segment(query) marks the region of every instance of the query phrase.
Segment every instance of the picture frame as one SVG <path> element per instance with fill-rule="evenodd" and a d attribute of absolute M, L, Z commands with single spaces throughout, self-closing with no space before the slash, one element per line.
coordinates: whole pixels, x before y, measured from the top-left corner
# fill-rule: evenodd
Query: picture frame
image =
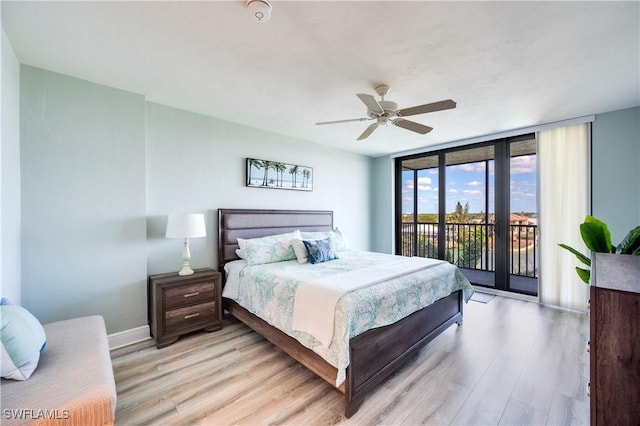
<path fill-rule="evenodd" d="M 293 190 L 302 191 L 313 191 L 313 167 L 281 162 L 250 158 L 246 158 L 246 187 Z"/>

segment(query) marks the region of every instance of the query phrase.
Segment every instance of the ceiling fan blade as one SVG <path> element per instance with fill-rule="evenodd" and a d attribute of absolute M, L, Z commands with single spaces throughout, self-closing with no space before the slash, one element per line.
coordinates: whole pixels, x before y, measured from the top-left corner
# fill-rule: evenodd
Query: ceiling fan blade
<path fill-rule="evenodd" d="M 439 111 L 449 109 L 455 108 L 457 103 L 449 99 L 441 101 L 408 108 L 401 109 L 395 112 L 397 115 L 403 117 L 420 114 Z"/>
<path fill-rule="evenodd" d="M 363 133 L 357 138 L 357 140 L 361 140 L 365 139 L 369 136 L 377 129 L 378 125 L 379 124 L 375 123 L 367 127 Z"/>
<path fill-rule="evenodd" d="M 393 120 L 393 124 L 399 127 L 421 134 L 425 134 L 433 130 L 433 128 L 422 124 L 407 120 L 401 119 Z"/>
<path fill-rule="evenodd" d="M 357 97 L 366 105 L 368 109 L 378 114 L 384 114 L 384 110 L 383 109 L 378 102 L 374 97 L 374 96 L 366 94 L 357 94 Z"/>
<path fill-rule="evenodd" d="M 354 119 L 349 119 L 333 121 L 321 122 L 314 123 L 317 125 L 336 124 L 340 123 L 353 122 L 360 121 L 364 121 L 371 120 L 368 118 L 358 118 Z"/>

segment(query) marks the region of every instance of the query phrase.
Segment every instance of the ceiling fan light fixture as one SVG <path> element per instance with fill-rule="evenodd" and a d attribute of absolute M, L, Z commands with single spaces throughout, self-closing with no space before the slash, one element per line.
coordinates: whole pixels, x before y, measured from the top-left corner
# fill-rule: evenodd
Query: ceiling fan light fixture
<path fill-rule="evenodd" d="M 252 19 L 257 22 L 261 23 L 269 21 L 271 17 L 272 7 L 268 0 L 248 0 L 246 4 L 247 9 Z"/>

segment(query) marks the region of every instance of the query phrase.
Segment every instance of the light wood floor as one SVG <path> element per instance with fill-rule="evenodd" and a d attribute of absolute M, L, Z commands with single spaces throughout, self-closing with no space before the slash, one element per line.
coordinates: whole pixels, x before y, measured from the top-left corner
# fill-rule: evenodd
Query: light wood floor
<path fill-rule="evenodd" d="M 343 395 L 236 320 L 226 318 L 223 330 L 212 333 L 198 333 L 182 338 L 171 346 L 158 350 L 149 341 L 112 351 L 112 355 L 118 398 L 115 425 L 170 424 L 341 424 L 528 425 L 587 425 L 589 420 L 589 402 L 586 393 L 589 360 L 585 349 L 588 333 L 587 315 L 542 307 L 534 303 L 498 297 L 486 304 L 470 301 L 465 307 L 465 320 L 462 326 L 453 326 L 432 342 L 366 399 L 359 411 L 350 420 L 344 417 Z"/>

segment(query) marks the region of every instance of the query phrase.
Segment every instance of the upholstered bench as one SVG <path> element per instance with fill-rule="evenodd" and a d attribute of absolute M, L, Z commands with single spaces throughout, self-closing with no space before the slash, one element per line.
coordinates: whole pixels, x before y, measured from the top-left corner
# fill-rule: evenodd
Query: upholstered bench
<path fill-rule="evenodd" d="M 46 346 L 42 353 L 37 368 L 27 381 L 2 380 L 0 388 L 1 420 L 2 425 L 34 424 L 41 425 L 114 425 L 116 398 L 115 385 L 104 319 L 96 315 L 50 323 L 43 326 L 46 334 Z"/>

